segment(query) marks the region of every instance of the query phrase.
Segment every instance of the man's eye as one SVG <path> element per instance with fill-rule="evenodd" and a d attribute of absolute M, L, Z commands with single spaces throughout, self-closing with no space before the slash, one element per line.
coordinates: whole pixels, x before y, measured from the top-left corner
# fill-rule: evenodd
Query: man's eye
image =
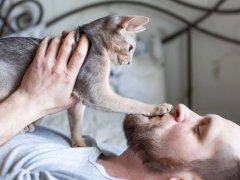
<path fill-rule="evenodd" d="M 203 135 L 205 127 L 205 124 L 200 124 L 198 125 L 193 129 L 194 133 L 200 137 Z"/>
<path fill-rule="evenodd" d="M 199 139 L 200 140 L 202 140 L 206 138 L 209 131 L 210 126 L 211 122 L 211 118 L 207 117 L 204 118 L 204 119 L 199 122 L 195 127 L 194 125 L 193 132 Z"/>
<path fill-rule="evenodd" d="M 200 134 L 198 126 L 197 126 L 193 128 L 193 132 L 198 136 L 200 136 Z"/>

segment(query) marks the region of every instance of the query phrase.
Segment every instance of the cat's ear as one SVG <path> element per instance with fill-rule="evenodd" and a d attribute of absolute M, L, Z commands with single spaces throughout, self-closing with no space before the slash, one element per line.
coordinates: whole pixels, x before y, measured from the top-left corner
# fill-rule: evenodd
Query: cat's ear
<path fill-rule="evenodd" d="M 144 31 L 146 28 L 143 26 L 149 22 L 149 18 L 144 16 L 134 16 L 132 17 L 128 17 L 123 19 L 121 26 L 123 28 L 127 30 L 128 31 L 132 31 L 136 33 L 138 33 Z"/>

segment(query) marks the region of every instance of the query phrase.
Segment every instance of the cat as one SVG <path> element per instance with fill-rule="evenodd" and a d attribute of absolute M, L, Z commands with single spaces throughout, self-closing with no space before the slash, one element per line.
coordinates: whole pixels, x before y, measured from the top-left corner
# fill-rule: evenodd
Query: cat
<path fill-rule="evenodd" d="M 157 105 L 143 103 L 139 101 L 123 97 L 114 93 L 109 84 L 110 64 L 124 65 L 128 64 L 132 61 L 132 57 L 136 47 L 136 33 L 146 30 L 144 26 L 149 20 L 146 16 L 120 16 L 112 15 L 101 18 L 90 23 L 77 28 L 76 43 L 82 34 L 86 34 L 90 41 L 91 45 L 86 59 L 79 73 L 72 93 L 79 98 L 79 102 L 74 106 L 68 109 L 68 113 L 72 145 L 79 147 L 85 146 L 85 143 L 81 135 L 81 125 L 83 118 L 84 110 L 86 106 L 105 111 L 119 112 L 127 114 L 141 114 L 149 116 L 160 115 L 171 111 L 172 107 L 170 104 L 165 103 Z M 12 37 L 0 39 L 0 101 L 5 99 L 10 94 L 18 87 L 24 74 L 32 61 L 41 40 L 36 38 Z"/>

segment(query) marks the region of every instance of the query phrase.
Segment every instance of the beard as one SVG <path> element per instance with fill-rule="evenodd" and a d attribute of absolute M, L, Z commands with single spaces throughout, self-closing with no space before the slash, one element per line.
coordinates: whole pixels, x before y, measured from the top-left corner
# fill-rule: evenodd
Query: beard
<path fill-rule="evenodd" d="M 168 151 L 167 146 L 163 143 L 161 143 L 161 135 L 155 131 L 161 131 L 169 124 L 170 114 L 166 114 L 163 116 L 156 116 L 151 118 L 141 115 L 127 115 L 124 120 L 123 127 L 126 139 L 129 147 L 132 151 L 138 155 L 146 169 L 151 172 L 160 173 L 165 173 L 173 171 L 187 169 L 186 162 L 182 160 L 171 157 L 166 156 L 166 152 Z"/>

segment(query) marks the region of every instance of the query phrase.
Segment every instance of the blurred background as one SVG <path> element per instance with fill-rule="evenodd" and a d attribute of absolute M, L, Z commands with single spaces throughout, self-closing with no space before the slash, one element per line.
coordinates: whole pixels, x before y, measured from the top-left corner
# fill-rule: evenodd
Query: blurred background
<path fill-rule="evenodd" d="M 184 103 L 200 114 L 215 113 L 240 124 L 240 94 L 240 4 L 240 0 L 147 0 L 119 1 L 91 0 L 87 1 L 81 0 L 1 0 L 0 7 L 0 36 L 25 36 L 42 37 L 52 35 L 60 35 L 64 29 L 74 29 L 79 25 L 85 24 L 99 18 L 110 14 L 125 15 L 142 15 L 150 17 L 150 21 L 147 25 L 147 30 L 138 34 L 138 42 L 133 62 L 128 66 L 112 67 L 110 81 L 114 91 L 121 95 L 140 100 L 149 103 L 158 103 L 167 102 L 173 104 Z M 122 121 L 125 114 L 102 112 L 87 108 L 84 118 L 83 133 L 94 137 L 99 141 L 125 146 L 126 144 L 122 130 Z M 66 112 L 61 112 L 44 118 L 43 125 L 68 131 L 68 124 Z"/>

